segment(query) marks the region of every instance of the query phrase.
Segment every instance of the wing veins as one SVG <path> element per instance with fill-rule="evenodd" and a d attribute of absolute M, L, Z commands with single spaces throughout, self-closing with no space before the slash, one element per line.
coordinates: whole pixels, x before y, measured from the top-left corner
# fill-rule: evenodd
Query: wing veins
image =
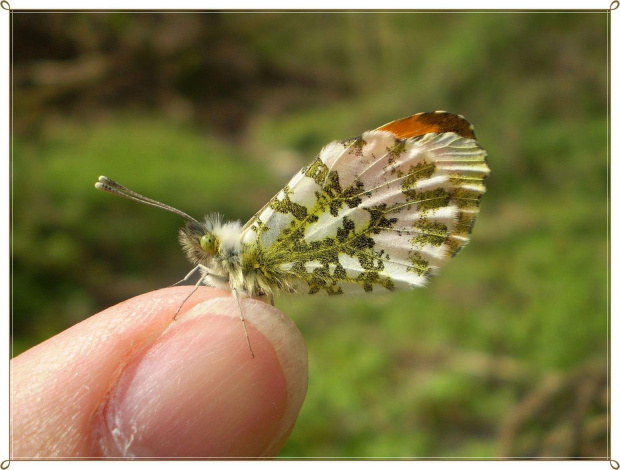
<path fill-rule="evenodd" d="M 446 196 L 441 196 L 437 197 L 417 200 L 406 201 L 408 202 L 398 205 L 394 205 L 385 211 L 387 213 L 395 211 L 393 210 L 401 209 L 408 206 L 413 204 L 426 202 L 441 199 L 442 199 Z M 302 228 L 306 225 L 305 223 L 308 218 L 316 214 L 316 212 L 323 212 L 318 209 L 310 213 L 301 221 L 298 227 L 294 230 L 289 233 L 286 237 L 281 239 L 278 243 L 280 245 L 288 240 Z M 345 201 L 353 198 L 352 197 L 348 198 L 334 198 L 334 200 L 340 200 Z M 373 188 L 374 191 L 377 188 Z"/>
<path fill-rule="evenodd" d="M 429 165 L 419 169 L 418 171 L 412 173 L 408 173 L 400 177 L 387 181 L 382 184 L 369 189 L 357 195 L 358 196 L 367 195 L 365 194 L 370 194 L 375 191 L 405 178 L 411 175 L 417 174 L 428 168 L 430 166 L 436 166 L 430 163 Z M 349 198 L 343 198 L 345 200 Z"/>
<path fill-rule="evenodd" d="M 378 256 L 374 250 L 372 250 L 372 254 L 368 256 L 374 259 L 384 262 L 393 263 L 402 266 L 409 267 L 412 265 L 405 263 L 396 261 L 392 259 L 387 260 Z M 367 233 L 371 228 L 366 228 L 350 240 L 343 243 L 340 245 L 346 245 L 352 242 L 357 238 Z M 321 250 L 314 251 L 312 255 L 329 252 L 338 248 L 333 248 L 325 248 Z M 318 256 L 314 256 L 306 260 L 300 259 L 295 261 L 304 261 L 304 262 L 317 260 Z M 278 264 L 284 264 L 283 262 Z"/>
<path fill-rule="evenodd" d="M 476 177 L 465 176 L 461 176 L 451 175 L 449 173 L 449 175 L 451 179 L 455 179 L 471 181 L 482 181 L 484 180 L 484 176 Z"/>
<path fill-rule="evenodd" d="M 445 198 L 445 196 L 437 196 L 439 197 L 434 197 L 425 199 L 415 200 L 411 200 L 401 204 L 396 204 L 386 209 L 385 213 L 389 213 L 405 207 L 409 206 L 413 204 L 417 204 L 425 202 L 437 200 Z M 448 207 L 446 206 L 441 206 L 444 207 Z"/>
<path fill-rule="evenodd" d="M 358 179 L 362 176 L 375 165 L 381 161 L 386 157 L 388 156 L 389 152 L 385 152 L 381 157 L 377 158 L 359 174 L 356 178 L 358 178 Z"/>
<path fill-rule="evenodd" d="M 345 146 L 341 152 L 336 158 L 332 164 L 328 169 L 322 188 L 323 190 L 325 187 L 327 183 L 328 185 L 329 179 L 329 175 L 331 174 L 332 170 L 343 155 L 345 155 L 354 144 L 356 141 L 356 139 L 353 139 L 349 145 Z M 320 159 L 320 155 L 316 158 Z M 321 161 L 325 164 L 322 160 Z"/>
<path fill-rule="evenodd" d="M 308 213 L 304 219 L 299 221 L 299 225 L 284 238 L 279 240 L 278 245 L 281 245 L 299 232 L 302 228 L 307 226 L 308 219 L 318 213 L 324 212 L 325 206 L 319 206 L 313 211 Z M 382 188 L 406 178 L 410 174 L 408 173 L 400 177 L 391 180 L 358 194 L 347 197 L 334 197 L 333 200 L 345 202 L 354 198 L 364 195 L 370 194 Z M 386 213 L 392 212 L 417 203 L 426 202 L 442 198 L 440 197 L 427 199 L 408 201 L 402 204 L 393 206 L 386 210 Z M 322 190 L 327 183 L 330 174 L 340 158 L 353 146 L 356 140 L 352 140 L 350 144 L 345 147 L 328 170 Z M 435 163 L 442 164 L 448 162 L 457 162 L 461 163 L 470 161 L 463 158 L 451 160 L 440 160 Z M 257 216 L 270 204 L 271 200 L 250 220 L 253 222 L 260 217 Z M 446 170 L 432 162 L 429 166 L 434 166 L 443 172 L 444 175 L 450 177 Z M 374 161 L 371 166 L 384 159 L 390 152 L 386 152 L 384 155 Z M 425 166 L 411 174 L 415 174 L 429 168 Z M 251 226 L 249 221 L 244 228 L 244 234 Z M 356 180 L 368 170 L 367 167 L 361 174 L 356 176 Z M 453 142 L 450 143 L 439 147 L 449 147 Z M 461 200 L 474 200 L 476 199 L 454 198 Z M 460 179 L 465 179 L 455 175 L 453 178 Z M 482 181 L 483 177 L 475 180 Z M 435 148 L 431 148 L 429 151 L 435 150 Z M 479 146 L 476 150 L 480 151 Z"/>

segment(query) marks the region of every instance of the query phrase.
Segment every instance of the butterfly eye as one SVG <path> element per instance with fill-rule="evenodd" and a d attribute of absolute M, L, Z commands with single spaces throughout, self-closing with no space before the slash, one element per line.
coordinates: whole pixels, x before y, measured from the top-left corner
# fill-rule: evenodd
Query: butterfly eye
<path fill-rule="evenodd" d="M 200 245 L 202 250 L 207 253 L 211 254 L 215 254 L 217 250 L 216 238 L 213 234 L 207 233 L 200 238 Z"/>

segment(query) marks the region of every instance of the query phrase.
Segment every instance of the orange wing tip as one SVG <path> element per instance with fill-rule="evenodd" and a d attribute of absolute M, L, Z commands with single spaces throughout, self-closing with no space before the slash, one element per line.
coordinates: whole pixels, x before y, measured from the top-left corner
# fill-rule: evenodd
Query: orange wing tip
<path fill-rule="evenodd" d="M 453 132 L 463 137 L 468 138 L 475 139 L 475 135 L 473 130 L 473 126 L 462 116 L 442 111 L 437 111 L 433 112 L 419 113 L 412 116 L 393 121 L 375 129 L 389 132 L 400 139 L 410 138 L 423 135 L 430 133 L 442 133 Z"/>

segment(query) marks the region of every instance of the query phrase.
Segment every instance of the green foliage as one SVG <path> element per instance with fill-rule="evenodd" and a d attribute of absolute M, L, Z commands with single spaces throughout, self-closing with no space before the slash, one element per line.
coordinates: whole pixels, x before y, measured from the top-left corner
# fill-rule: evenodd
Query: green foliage
<path fill-rule="evenodd" d="M 178 281 L 189 269 L 175 240 L 179 218 L 99 193 L 92 186 L 100 173 L 198 217 L 213 210 L 245 221 L 329 141 L 351 137 L 399 117 L 440 108 L 463 114 L 475 125 L 479 141 L 488 152 L 492 172 L 471 243 L 426 289 L 368 298 L 283 298 L 276 304 L 295 320 L 309 344 L 310 382 L 307 399 L 295 429 L 280 456 L 349 457 L 497 456 L 510 450 L 501 431 L 541 380 L 605 359 L 607 344 L 607 221 L 606 14 L 528 13 L 367 13 L 243 14 L 149 16 L 125 14 L 57 16 L 53 21 L 40 14 L 33 25 L 50 33 L 49 60 L 95 53 L 126 58 L 109 64 L 126 82 L 105 79 L 73 92 L 19 79 L 19 73 L 49 49 L 17 49 L 13 162 L 13 295 L 14 355 L 115 302 Z M 28 15 L 22 14 L 14 31 L 26 38 Z M 552 425 L 540 425 L 532 442 L 542 442 Z M 592 447 L 604 457 L 605 443 L 602 437 Z M 82 34 L 89 39 L 70 46 Z"/>
<path fill-rule="evenodd" d="M 14 196 L 13 252 L 15 309 L 21 313 L 14 317 L 16 335 L 30 334 L 30 346 L 114 302 L 133 295 L 140 290 L 149 290 L 174 283 L 188 267 L 175 239 L 182 221 L 178 217 L 111 197 L 93 189 L 99 173 L 112 177 L 141 192 L 180 208 L 200 218 L 207 212 L 220 211 L 229 218 L 248 218 L 253 209 L 246 209 L 255 199 L 266 200 L 271 194 L 256 187 L 255 193 L 230 191 L 230 181 L 236 181 L 242 187 L 250 187 L 256 180 L 269 181 L 270 175 L 262 166 L 243 157 L 237 150 L 214 139 L 200 136 L 196 130 L 157 120 L 135 117 L 119 116 L 116 120 L 101 122 L 89 127 L 71 122 L 53 122 L 47 135 L 36 142 L 16 141 L 15 148 L 13 192 Z"/>

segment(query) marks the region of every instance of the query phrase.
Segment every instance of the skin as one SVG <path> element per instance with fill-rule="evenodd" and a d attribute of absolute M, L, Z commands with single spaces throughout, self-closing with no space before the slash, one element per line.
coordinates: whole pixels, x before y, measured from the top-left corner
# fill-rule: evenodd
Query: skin
<path fill-rule="evenodd" d="M 25 352 L 11 361 L 11 459 L 62 457 L 268 457 L 276 455 L 292 430 L 304 399 L 307 386 L 307 351 L 301 335 L 293 323 L 275 308 L 257 300 L 244 298 L 241 302 L 255 359 L 251 357 L 241 324 L 236 303 L 229 292 L 202 287 L 185 303 L 176 321 L 171 321 L 176 309 L 192 288 L 176 287 L 152 292 L 133 298 L 97 314 Z"/>

